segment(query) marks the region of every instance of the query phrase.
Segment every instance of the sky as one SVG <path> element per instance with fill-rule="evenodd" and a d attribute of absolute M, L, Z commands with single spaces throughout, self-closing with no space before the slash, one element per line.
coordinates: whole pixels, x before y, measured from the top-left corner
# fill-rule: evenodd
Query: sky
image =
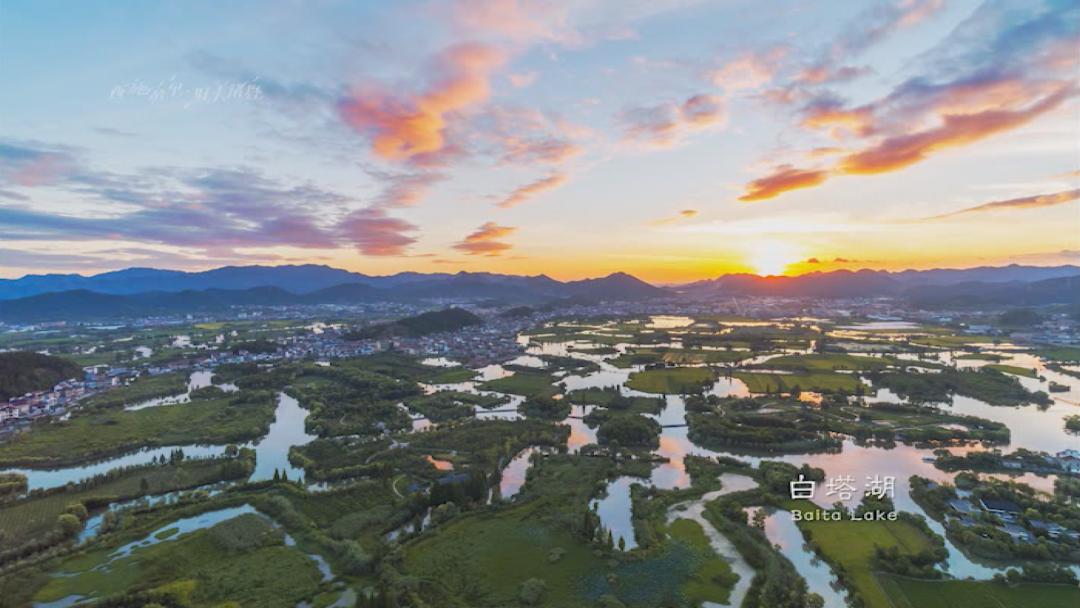
<path fill-rule="evenodd" d="M 800 274 L 814 271 L 1080 263 L 1080 4 L 1073 0 L 972 1 L 510 0 L 163 2 L 0 0 L 0 278 L 46 273 L 93 273 L 135 266 L 197 270 L 232 264 L 324 264 L 366 273 L 486 271 L 574 279 L 624 271 L 657 283 L 685 282 L 735 272 Z"/>

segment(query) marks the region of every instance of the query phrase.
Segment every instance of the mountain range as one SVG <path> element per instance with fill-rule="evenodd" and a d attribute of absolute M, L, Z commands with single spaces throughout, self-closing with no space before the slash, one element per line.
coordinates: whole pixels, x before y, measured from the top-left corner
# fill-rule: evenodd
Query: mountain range
<path fill-rule="evenodd" d="M 56 291 L 39 291 L 53 285 L 39 277 L 33 277 L 37 294 L 0 300 L 0 320 L 13 323 L 59 320 L 82 320 L 214 311 L 236 306 L 343 305 L 371 302 L 404 302 L 450 300 L 494 300 L 506 303 L 542 302 L 555 300 L 590 301 L 632 300 L 668 296 L 671 292 L 651 285 L 624 273 L 616 273 L 600 278 L 561 282 L 542 275 L 533 277 L 479 273 L 437 274 L 424 275 L 413 273 L 388 277 L 371 277 L 320 266 L 292 266 L 275 275 L 268 267 L 253 267 L 251 275 L 244 273 L 241 267 L 225 268 L 205 273 L 182 273 L 137 269 L 92 277 L 83 277 L 85 287 Z M 65 274 L 59 282 L 64 286 L 80 282 Z M 311 269 L 312 281 L 306 284 L 302 277 L 306 269 Z M 334 279 L 349 280 L 321 287 Z"/>
<path fill-rule="evenodd" d="M 0 280 L 0 320 L 11 322 L 88 319 L 211 311 L 240 306 L 351 304 L 382 301 L 491 300 L 507 303 L 528 303 L 558 300 L 595 302 L 636 300 L 662 297 L 721 298 L 736 296 L 771 296 L 823 298 L 898 297 L 924 307 L 970 306 L 979 304 L 1018 305 L 1080 302 L 1080 266 L 1035 267 L 1017 265 L 963 269 L 912 270 L 893 272 L 871 270 L 820 272 L 790 277 L 730 274 L 707 280 L 663 288 L 652 285 L 623 272 L 603 277 L 563 282 L 544 275 L 526 276 L 485 273 L 403 273 L 387 276 L 372 276 L 319 265 L 289 266 L 233 266 L 198 272 L 134 268 L 94 275 L 30 275 L 17 279 Z"/>

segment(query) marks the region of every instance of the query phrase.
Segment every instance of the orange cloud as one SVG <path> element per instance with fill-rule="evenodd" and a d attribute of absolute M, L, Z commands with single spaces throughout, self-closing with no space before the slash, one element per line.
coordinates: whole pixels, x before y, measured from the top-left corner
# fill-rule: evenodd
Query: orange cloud
<path fill-rule="evenodd" d="M 698 215 L 699 211 L 695 209 L 683 209 L 673 216 L 658 219 L 648 222 L 652 225 L 665 225 L 674 223 L 680 220 L 692 218 Z"/>
<path fill-rule="evenodd" d="M 339 113 L 344 121 L 357 130 L 372 137 L 372 151 L 381 158 L 397 161 L 430 162 L 435 154 L 447 149 L 446 132 L 451 115 L 487 99 L 490 93 L 490 77 L 492 72 L 506 61 L 506 55 L 495 47 L 481 43 L 467 42 L 448 47 L 435 58 L 432 65 L 434 76 L 430 85 L 420 94 L 401 97 L 375 89 L 360 87 L 348 98 L 339 103 Z"/>
<path fill-rule="evenodd" d="M 839 171 L 849 174 L 872 174 L 896 171 L 924 160 L 934 152 L 947 148 L 967 145 L 998 133 L 1016 128 L 1057 107 L 1072 93 L 1072 87 L 1062 87 L 1055 93 L 1047 96 L 1027 108 L 1020 110 L 989 110 L 971 114 L 945 115 L 941 126 L 915 133 L 891 137 L 868 149 L 847 156 L 839 164 Z"/>
<path fill-rule="evenodd" d="M 557 188 L 565 183 L 568 179 L 567 175 L 560 173 L 554 173 L 545 177 L 529 183 L 516 189 L 496 205 L 501 208 L 509 208 L 520 204 L 544 192 Z"/>
<path fill-rule="evenodd" d="M 1055 193 L 1036 195 L 986 203 L 945 214 L 931 217 L 925 219 L 930 220 L 943 219 L 973 213 L 978 213 L 1002 210 L 1037 208 L 1056 206 L 1080 199 L 1080 189 L 1074 189 Z"/>
<path fill-rule="evenodd" d="M 464 240 L 454 245 L 453 248 L 471 255 L 497 256 L 512 248 L 512 245 L 498 240 L 515 232 L 518 228 L 498 225 L 493 222 L 486 222 L 474 232 L 466 236 Z"/>
<path fill-rule="evenodd" d="M 854 134 L 871 142 L 866 147 L 843 156 L 830 170 L 803 170 L 785 166 L 772 175 L 751 182 L 740 200 L 753 201 L 773 198 L 789 190 L 820 185 L 832 174 L 867 175 L 897 171 L 923 161 L 941 150 L 968 145 L 996 134 L 1017 128 L 1056 108 L 1077 91 L 1071 83 L 1060 81 L 1037 81 L 1023 87 L 1017 87 L 1013 78 L 975 82 L 962 81 L 939 87 L 903 89 L 875 106 L 886 107 L 895 100 L 902 106 L 883 119 L 874 114 L 873 105 L 846 111 L 828 103 L 807 110 L 802 126 L 846 125 L 851 127 Z M 911 126 L 933 120 L 937 125 L 919 130 L 912 130 Z"/>
<path fill-rule="evenodd" d="M 867 135 L 873 131 L 874 118 L 870 109 L 866 107 L 848 110 L 831 105 L 812 106 L 805 111 L 801 126 L 810 129 L 829 129 L 835 139 L 845 132 L 861 136 Z"/>
<path fill-rule="evenodd" d="M 751 202 L 770 199 L 788 191 L 816 186 L 824 182 L 828 176 L 828 172 L 824 170 L 805 170 L 797 169 L 789 165 L 782 165 L 771 175 L 752 181 L 747 187 L 747 192 L 738 199 L 747 202 Z"/>

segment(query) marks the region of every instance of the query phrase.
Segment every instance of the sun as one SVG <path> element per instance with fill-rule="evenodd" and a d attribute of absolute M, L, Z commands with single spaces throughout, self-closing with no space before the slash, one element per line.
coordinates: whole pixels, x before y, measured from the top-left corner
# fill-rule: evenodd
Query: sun
<path fill-rule="evenodd" d="M 777 275 L 784 275 L 790 267 L 802 259 L 800 253 L 796 247 L 789 243 L 778 241 L 770 240 L 756 243 L 752 245 L 747 253 L 747 263 L 755 273 L 761 276 Z"/>

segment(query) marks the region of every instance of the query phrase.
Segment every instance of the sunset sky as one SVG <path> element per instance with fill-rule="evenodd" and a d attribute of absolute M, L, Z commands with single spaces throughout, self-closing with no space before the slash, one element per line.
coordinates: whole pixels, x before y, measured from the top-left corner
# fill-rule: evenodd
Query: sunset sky
<path fill-rule="evenodd" d="M 320 263 L 367 273 L 487 271 L 575 278 L 625 271 L 655 282 L 687 281 L 731 272 L 796 273 L 836 269 L 1080 263 L 1080 2 L 1056 1 L 893 0 L 885 2 L 630 0 L 499 0 L 392 2 L 65 2 L 0 0 L 0 277 L 51 272 L 91 273 L 133 266 L 202 269 L 228 264 Z"/>

